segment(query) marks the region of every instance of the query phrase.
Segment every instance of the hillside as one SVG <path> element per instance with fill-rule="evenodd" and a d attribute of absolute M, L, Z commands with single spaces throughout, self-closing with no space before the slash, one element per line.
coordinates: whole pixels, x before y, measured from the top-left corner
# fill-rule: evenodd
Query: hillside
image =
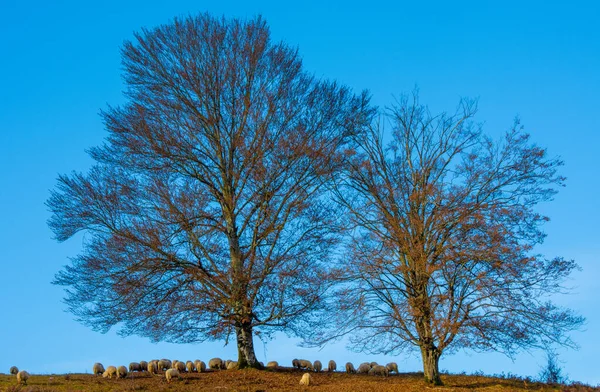
<path fill-rule="evenodd" d="M 446 385 L 442 387 L 430 387 L 423 382 L 421 374 L 413 373 L 394 375 L 387 378 L 372 376 L 341 373 L 312 373 L 313 384 L 308 387 L 299 386 L 299 380 L 304 372 L 285 368 L 278 371 L 260 371 L 254 370 L 232 371 L 209 371 L 205 373 L 184 374 L 181 380 L 168 384 L 163 377 L 151 376 L 146 373 L 134 373 L 124 380 L 107 379 L 89 374 L 45 375 L 32 375 L 27 386 L 18 386 L 15 376 L 0 374 L 0 390 L 10 392 L 55 392 L 62 391 L 117 392 L 138 391 L 159 392 L 210 391 L 214 392 L 307 391 L 348 392 L 352 391 L 369 392 L 438 390 L 445 391 L 600 391 L 600 389 L 580 385 L 568 386 L 553 386 L 516 379 L 506 379 L 482 376 L 444 375 L 443 379 Z"/>

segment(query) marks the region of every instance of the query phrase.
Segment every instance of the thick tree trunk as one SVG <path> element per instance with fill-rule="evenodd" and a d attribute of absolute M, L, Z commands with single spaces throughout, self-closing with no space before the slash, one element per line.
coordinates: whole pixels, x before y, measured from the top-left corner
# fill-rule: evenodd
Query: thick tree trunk
<path fill-rule="evenodd" d="M 424 376 L 426 382 L 431 383 L 435 385 L 443 385 L 440 377 L 439 368 L 439 362 L 440 354 L 435 346 L 422 346 L 421 350 L 423 365 Z"/>
<path fill-rule="evenodd" d="M 254 350 L 252 329 L 252 325 L 249 323 L 242 323 L 235 328 L 236 332 L 238 352 L 238 369 L 249 368 L 254 368 L 261 369 L 263 368 L 256 358 Z"/>

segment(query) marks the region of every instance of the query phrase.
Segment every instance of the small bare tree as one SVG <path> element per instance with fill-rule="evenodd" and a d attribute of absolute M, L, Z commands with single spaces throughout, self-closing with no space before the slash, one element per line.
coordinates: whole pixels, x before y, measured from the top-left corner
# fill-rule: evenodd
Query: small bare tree
<path fill-rule="evenodd" d="M 127 101 L 122 107 L 110 108 L 101 114 L 110 134 L 105 144 L 90 151 L 96 163 L 87 174 L 61 175 L 47 203 L 53 215 L 48 223 L 59 241 L 64 241 L 81 231 L 85 232 L 83 252 L 57 275 L 56 283 L 67 287 L 66 303 L 81 322 L 103 332 L 117 325 L 121 334 L 146 336 L 155 341 L 189 342 L 237 337 L 238 367 L 261 367 L 254 354 L 253 335 L 278 330 L 300 333 L 312 310 L 319 310 L 328 282 L 328 264 L 337 241 L 335 207 L 323 186 L 340 167 L 345 143 L 368 119 L 370 112 L 367 93 L 357 96 L 341 85 L 316 79 L 304 71 L 297 51 L 282 43 L 272 43 L 266 23 L 259 17 L 248 21 L 218 19 L 205 14 L 183 19 L 135 35 L 135 42 L 126 42 L 122 51 Z"/>
<path fill-rule="evenodd" d="M 338 200 L 348 209 L 354 234 L 340 294 L 341 328 L 338 333 L 352 332 L 351 344 L 357 350 L 389 354 L 412 348 L 420 351 L 426 381 L 441 384 L 438 364 L 442 353 L 464 348 L 479 350 L 498 350 L 511 355 L 519 348 L 541 347 L 550 342 L 572 345 L 565 333 L 579 326 L 582 318 L 547 301 L 548 296 L 561 291 L 561 281 L 577 266 L 573 261 L 556 258 L 549 260 L 533 252 L 534 246 L 542 242 L 544 235 L 540 226 L 548 219 L 533 209 L 540 202 L 550 200 L 565 179 L 556 173 L 562 161 L 547 156 L 546 150 L 532 143 L 517 123 L 498 143 L 487 137 L 472 120 L 475 110 L 474 102 L 463 101 L 455 115 L 432 115 L 414 94 L 412 99 L 405 97 L 388 111 L 393 132 L 384 136 L 380 127 L 372 127 L 365 136 L 356 139 L 358 147 L 337 187 Z"/>

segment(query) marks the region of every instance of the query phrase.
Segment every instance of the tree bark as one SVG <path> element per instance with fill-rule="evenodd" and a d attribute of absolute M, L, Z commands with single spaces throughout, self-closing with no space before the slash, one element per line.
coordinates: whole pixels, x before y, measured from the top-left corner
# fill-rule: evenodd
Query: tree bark
<path fill-rule="evenodd" d="M 249 368 L 253 368 L 262 369 L 262 365 L 258 361 L 255 355 L 253 342 L 252 327 L 251 323 L 240 323 L 240 325 L 235 327 L 237 340 L 238 354 L 238 369 Z"/>
<path fill-rule="evenodd" d="M 434 345 L 429 346 L 422 346 L 421 349 L 422 358 L 425 381 L 432 384 L 437 385 L 443 385 L 440 377 L 439 366 L 439 359 L 441 354 Z"/>

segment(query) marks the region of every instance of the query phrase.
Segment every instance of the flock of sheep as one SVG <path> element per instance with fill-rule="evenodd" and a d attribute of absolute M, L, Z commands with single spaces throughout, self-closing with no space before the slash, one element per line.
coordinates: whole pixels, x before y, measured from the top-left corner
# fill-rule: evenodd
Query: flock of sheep
<path fill-rule="evenodd" d="M 176 360 L 161 359 L 149 361 L 131 362 L 128 368 L 124 366 L 110 366 L 106 368 L 100 363 L 95 363 L 92 368 L 92 374 L 101 375 L 105 378 L 126 378 L 129 373 L 136 372 L 147 372 L 154 376 L 163 371 L 167 382 L 181 378 L 180 374 L 195 372 L 201 373 L 206 371 L 207 365 L 201 360 L 183 362 Z M 351 362 L 345 364 L 345 372 L 350 373 L 365 374 L 387 376 L 392 372 L 398 373 L 397 363 L 392 362 L 383 367 L 375 362 L 360 364 L 356 370 Z M 320 361 L 311 362 L 302 359 L 295 359 L 291 362 L 293 367 L 300 370 L 309 370 L 313 372 L 320 372 L 324 369 Z M 213 358 L 208 363 L 208 368 L 215 370 L 228 370 L 237 369 L 237 362 L 229 360 L 225 361 L 219 358 Z M 10 374 L 15 375 L 19 384 L 26 384 L 30 374 L 26 371 L 20 370 L 13 365 L 10 369 Z M 337 371 L 337 363 L 332 360 L 328 362 L 327 372 L 333 372 Z M 305 373 L 299 384 L 309 385 L 311 377 L 309 373 Z M 279 369 L 278 362 L 272 361 L 267 363 L 266 369 Z"/>

